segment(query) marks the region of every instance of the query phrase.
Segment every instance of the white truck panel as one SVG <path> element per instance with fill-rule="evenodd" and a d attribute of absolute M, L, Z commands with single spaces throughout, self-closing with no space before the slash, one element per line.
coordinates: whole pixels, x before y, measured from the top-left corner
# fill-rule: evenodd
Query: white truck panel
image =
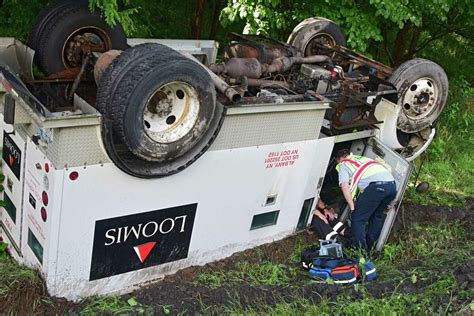
<path fill-rule="evenodd" d="M 76 299 L 80 297 L 103 293 L 130 290 L 136 284 L 162 277 L 186 266 L 199 265 L 229 256 L 233 253 L 287 236 L 294 232 L 309 185 L 325 173 L 326 163 L 332 148 L 331 139 L 326 139 L 230 150 L 212 151 L 205 154 L 194 164 L 182 172 L 171 177 L 152 180 L 142 180 L 124 174 L 112 164 L 90 166 L 86 168 L 76 168 L 65 171 L 61 221 L 59 227 L 58 259 L 55 285 L 50 290 L 52 294 Z M 105 219 L 163 209 L 197 202 L 197 208 L 187 258 L 168 263 L 89 282 L 95 221 Z M 276 225 L 250 230 L 253 215 L 276 210 L 280 211 Z M 290 157 L 271 166 L 264 161 L 270 156 L 282 153 L 286 155 L 274 157 Z M 67 175 L 74 171 L 79 172 L 79 178 L 72 182 Z M 265 206 L 267 197 L 276 195 L 275 204 Z M 320 152 L 329 153 L 318 159 Z"/>

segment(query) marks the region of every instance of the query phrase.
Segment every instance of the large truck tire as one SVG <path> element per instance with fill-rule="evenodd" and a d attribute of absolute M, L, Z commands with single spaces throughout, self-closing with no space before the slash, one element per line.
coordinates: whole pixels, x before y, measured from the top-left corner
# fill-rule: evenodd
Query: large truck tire
<path fill-rule="evenodd" d="M 322 45 L 331 47 L 337 45 L 346 46 L 346 39 L 340 27 L 332 21 L 321 17 L 313 17 L 304 20 L 295 27 L 289 37 L 287 42 L 301 51 L 305 56 L 325 54 L 330 54 L 330 51 L 319 46 Z"/>
<path fill-rule="evenodd" d="M 54 15 L 68 7 L 76 5 L 87 5 L 88 0 L 62 0 L 46 8 L 39 13 L 36 17 L 27 38 L 27 46 L 35 50 L 36 51 L 40 42 L 40 37 L 43 32 L 45 24 L 46 26 L 50 20 Z M 38 61 L 38 56 L 36 53 L 34 57 L 34 62 L 37 63 Z"/>
<path fill-rule="evenodd" d="M 120 54 L 107 68 L 99 81 L 97 99 L 97 109 L 103 113 L 103 140 L 107 151 L 118 167 L 130 174 L 141 177 L 157 177 L 169 175 L 183 170 L 204 153 L 216 136 L 222 122 L 223 114 L 223 106 L 216 102 L 216 92 L 211 78 L 204 68 L 176 51 L 163 45 L 148 43 L 129 48 Z"/>
<path fill-rule="evenodd" d="M 70 68 L 77 68 L 81 66 L 84 57 L 82 50 L 85 46 L 90 45 L 93 52 L 104 52 L 113 49 L 117 49 L 122 50 L 128 47 L 125 34 L 122 28 L 119 24 L 112 28 L 102 19 L 99 12 L 90 12 L 86 1 L 73 2 L 65 0 L 58 3 L 39 16 L 29 37 L 29 46 L 36 50 L 35 60 L 40 69 L 47 74 L 55 73 Z"/>
<path fill-rule="evenodd" d="M 418 132 L 434 124 L 444 107 L 446 103 L 448 95 L 448 79 L 446 73 L 438 64 L 426 59 L 417 58 L 408 61 L 402 64 L 394 71 L 389 80 L 397 88 L 398 94 L 398 104 L 401 108 L 397 123 L 397 128 L 403 132 L 408 133 L 413 133 Z"/>

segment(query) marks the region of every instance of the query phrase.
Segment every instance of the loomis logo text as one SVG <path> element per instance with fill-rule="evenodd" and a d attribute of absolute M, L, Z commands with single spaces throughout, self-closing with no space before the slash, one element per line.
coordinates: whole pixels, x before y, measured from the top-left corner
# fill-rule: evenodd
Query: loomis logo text
<path fill-rule="evenodd" d="M 186 258 L 188 254 L 189 245 L 192 233 L 197 204 L 191 204 L 159 210 L 144 212 L 97 221 L 95 226 L 93 250 L 91 263 L 90 280 L 94 280 L 161 264 Z"/>

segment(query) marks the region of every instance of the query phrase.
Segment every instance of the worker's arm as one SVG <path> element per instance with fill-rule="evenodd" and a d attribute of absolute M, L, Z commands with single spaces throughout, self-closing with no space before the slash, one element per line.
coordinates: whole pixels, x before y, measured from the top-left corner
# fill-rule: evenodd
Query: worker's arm
<path fill-rule="evenodd" d="M 356 208 L 355 207 L 350 190 L 349 184 L 348 182 L 344 182 L 342 183 L 341 184 L 341 189 L 343 193 L 345 199 L 349 206 L 351 211 L 352 211 Z"/>

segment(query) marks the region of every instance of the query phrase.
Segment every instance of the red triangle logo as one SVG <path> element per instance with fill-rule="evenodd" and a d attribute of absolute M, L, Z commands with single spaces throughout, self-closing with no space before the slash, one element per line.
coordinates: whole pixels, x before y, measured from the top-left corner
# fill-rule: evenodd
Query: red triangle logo
<path fill-rule="evenodd" d="M 156 244 L 156 242 L 148 242 L 150 243 L 141 244 L 143 245 L 134 246 L 134 249 L 141 263 L 145 263 L 144 262 L 147 258 Z"/>
<path fill-rule="evenodd" d="M 13 166 L 14 162 L 14 157 L 11 155 L 9 155 L 9 160 L 10 166 Z"/>

